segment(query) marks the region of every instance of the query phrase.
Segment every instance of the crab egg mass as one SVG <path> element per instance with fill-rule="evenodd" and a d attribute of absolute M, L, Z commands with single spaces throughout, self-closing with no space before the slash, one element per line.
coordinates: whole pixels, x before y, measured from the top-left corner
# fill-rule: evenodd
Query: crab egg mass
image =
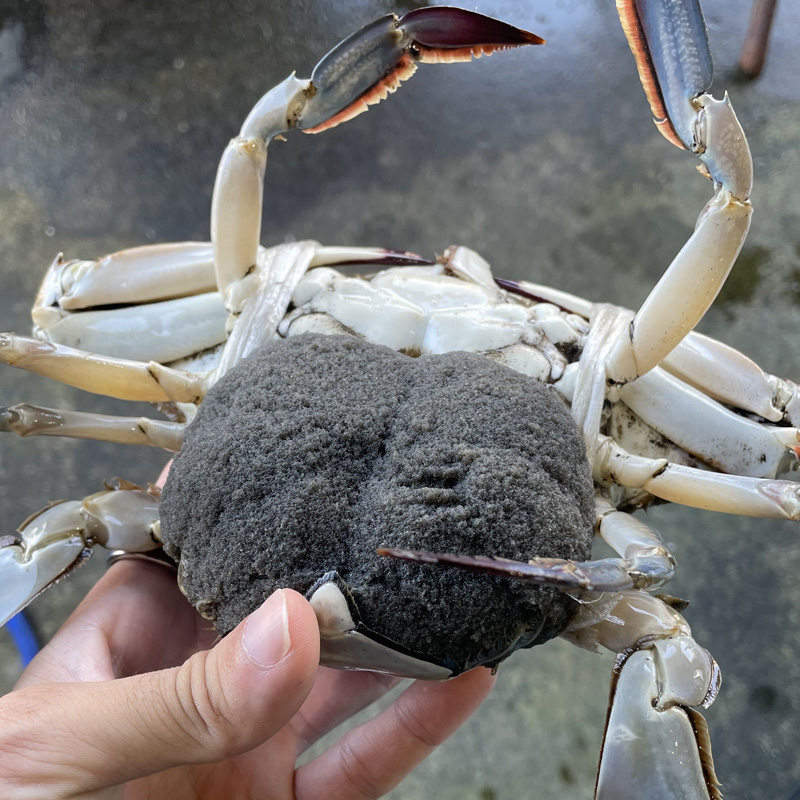
<path fill-rule="evenodd" d="M 458 671 L 480 664 L 494 665 L 515 649 L 544 642 L 562 632 L 575 611 L 575 601 L 553 588 L 428 565 L 404 563 L 375 554 L 379 546 L 526 560 L 534 556 L 585 560 L 590 556 L 594 512 L 592 483 L 581 437 L 558 391 L 477 354 L 460 352 L 415 358 L 348 336 L 302 335 L 268 344 L 227 374 L 205 398 L 169 474 L 161 504 L 164 549 L 181 564 L 181 582 L 188 599 L 227 633 L 277 589 L 285 586 L 306 594 L 324 576 L 334 571 L 349 589 L 349 602 L 362 632 L 373 633 L 402 651 Z"/>

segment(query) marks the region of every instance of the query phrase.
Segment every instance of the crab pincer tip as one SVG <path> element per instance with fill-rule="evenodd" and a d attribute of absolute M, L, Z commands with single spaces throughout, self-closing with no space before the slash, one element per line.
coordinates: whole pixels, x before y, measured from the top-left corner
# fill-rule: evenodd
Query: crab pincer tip
<path fill-rule="evenodd" d="M 388 557 L 407 562 L 435 564 L 439 563 L 440 556 L 434 553 L 397 548 L 385 547 L 381 547 L 376 550 L 377 554 L 383 556 Z"/>
<path fill-rule="evenodd" d="M 411 11 L 398 21 L 398 26 L 414 43 L 419 53 L 420 60 L 424 62 L 459 61 L 490 54 L 496 51 L 520 46 L 544 44 L 544 39 L 534 34 L 499 20 L 477 13 L 454 7 L 443 6 L 439 7 L 428 7 Z"/>

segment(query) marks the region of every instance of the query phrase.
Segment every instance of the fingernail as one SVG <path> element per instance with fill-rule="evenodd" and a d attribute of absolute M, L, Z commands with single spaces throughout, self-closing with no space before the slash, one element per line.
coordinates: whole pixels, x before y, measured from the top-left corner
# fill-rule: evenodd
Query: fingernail
<path fill-rule="evenodd" d="M 290 649 L 291 643 L 289 632 L 286 596 L 285 590 L 278 590 L 272 594 L 260 608 L 251 614 L 245 625 L 242 641 L 243 647 L 249 658 L 257 665 L 263 668 L 269 668 L 280 662 Z"/>

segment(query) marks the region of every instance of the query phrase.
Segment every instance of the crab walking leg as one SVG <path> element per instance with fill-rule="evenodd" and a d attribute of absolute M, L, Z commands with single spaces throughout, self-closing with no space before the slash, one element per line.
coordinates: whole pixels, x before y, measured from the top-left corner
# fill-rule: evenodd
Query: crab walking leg
<path fill-rule="evenodd" d="M 767 426 L 733 412 L 663 370 L 656 368 L 638 379 L 621 387 L 619 393 L 621 400 L 645 422 L 668 439 L 718 470 L 729 474 L 765 478 L 773 478 L 798 460 L 793 450 L 800 445 L 797 428 Z"/>
<path fill-rule="evenodd" d="M 159 494 L 123 484 L 119 488 L 103 491 L 78 501 L 66 501 L 47 507 L 29 518 L 21 527 L 19 534 L 0 537 L 0 626 L 22 609 L 41 592 L 87 560 L 96 544 L 129 552 L 144 552 L 160 547 Z"/>
<path fill-rule="evenodd" d="M 657 531 L 642 520 L 627 513 L 618 511 L 609 501 L 597 492 L 595 498 L 596 529 L 601 538 L 621 556 L 623 560 L 613 559 L 607 561 L 617 561 L 633 578 L 634 588 L 651 590 L 664 584 L 672 578 L 677 563 L 673 555 L 663 542 Z"/>
<path fill-rule="evenodd" d="M 784 410 L 779 407 L 770 377 L 748 357 L 727 345 L 693 331 L 659 364 L 662 368 L 720 401 L 737 408 L 754 413 L 772 422 L 780 422 L 784 416 Z"/>
<path fill-rule="evenodd" d="M 260 236 L 263 183 L 267 159 L 267 146 L 273 138 L 296 127 L 309 132 L 324 130 L 352 118 L 391 93 L 416 70 L 417 62 L 463 61 L 501 49 L 543 42 L 539 37 L 482 15 L 451 8 L 428 8 L 413 11 L 401 18 L 389 14 L 369 24 L 339 44 L 317 64 L 310 79 L 302 80 L 292 74 L 258 101 L 246 119 L 238 137 L 230 142 L 220 162 L 212 200 L 211 237 L 213 243 L 217 286 L 229 308 L 229 290 L 256 266 Z"/>
<path fill-rule="evenodd" d="M 716 100 L 706 93 L 711 81 L 711 62 L 705 27 L 697 0 L 617 0 L 618 10 L 659 130 L 674 144 L 695 152 L 703 162 L 705 173 L 715 181 L 715 194 L 698 219 L 696 229 L 635 316 L 628 336 L 621 338 L 607 362 L 608 377 L 623 383 L 649 371 L 667 356 L 697 324 L 716 297 L 736 259 L 748 231 L 751 213 L 752 161 L 746 139 L 728 99 Z M 681 306 L 675 307 L 675 298 L 681 298 Z"/>
<path fill-rule="evenodd" d="M 181 242 L 136 247 L 110 254 L 94 261 L 78 260 L 66 261 L 60 253 L 49 268 L 39 290 L 33 312 L 36 325 L 44 324 L 36 317 L 54 306 L 70 311 L 100 306 L 150 302 L 211 292 L 216 289 L 212 245 L 206 242 Z"/>
<path fill-rule="evenodd" d="M 800 391 L 794 382 L 766 373 L 745 355 L 722 343 L 693 331 L 659 366 L 713 397 L 734 407 L 756 414 L 772 422 L 784 421 L 796 427 L 800 426 Z"/>
<path fill-rule="evenodd" d="M 613 482 L 632 488 L 640 488 L 661 499 L 697 508 L 737 515 L 796 520 L 800 519 L 800 484 L 789 481 L 765 479 L 734 475 L 727 475 L 671 463 L 664 459 L 647 458 L 630 454 L 617 445 L 609 437 L 601 436 L 593 471 L 594 480 L 601 483 Z"/>
<path fill-rule="evenodd" d="M 84 310 L 77 313 L 65 312 L 52 307 L 46 327 L 38 326 L 37 334 L 55 343 L 81 348 L 94 353 L 135 360 L 150 360 L 166 363 L 196 354 L 224 342 L 226 338 L 226 322 L 228 314 L 217 291 L 182 298 L 101 310 Z"/>
<path fill-rule="evenodd" d="M 758 415 L 772 422 L 785 421 L 800 428 L 800 392 L 796 384 L 766 373 L 747 356 L 725 344 L 692 330 L 658 365 L 717 400 L 732 406 Z M 594 303 L 571 294 L 539 284 L 495 278 L 495 282 L 506 291 L 533 301 L 553 304 L 565 311 L 589 319 L 593 313 Z M 626 308 L 621 311 L 631 314 Z"/>
<path fill-rule="evenodd" d="M 217 381 L 233 367 L 273 337 L 281 320 L 285 315 L 295 288 L 305 273 L 317 247 L 316 242 L 303 242 L 279 246 L 265 251 L 257 269 L 242 280 L 229 286 L 228 307 L 236 316 L 231 332 L 213 377 L 213 382 Z"/>
<path fill-rule="evenodd" d="M 94 261 L 65 260 L 60 253 L 51 265 L 42 282 L 32 314 L 36 326 L 46 328 L 54 309 L 73 312 L 100 306 L 149 303 L 216 292 L 213 247 L 210 242 L 180 242 L 135 247 L 108 255 Z M 344 265 L 376 265 L 380 266 L 425 265 L 433 263 L 414 254 L 375 247 L 319 246 L 309 267 Z M 260 247 L 259 255 L 266 249 Z"/>
<path fill-rule="evenodd" d="M 606 620 L 594 625 L 598 643 L 619 654 L 614 669 L 608 713 L 595 794 L 597 800 L 721 800 L 705 720 L 694 708 L 710 706 L 719 691 L 720 673 L 711 655 L 692 638 L 689 626 L 679 613 L 657 598 L 642 592 L 623 592 Z"/>
<path fill-rule="evenodd" d="M 3 333 L 0 337 L 0 363 L 35 373 L 90 392 L 126 400 L 153 402 L 172 401 L 186 403 L 196 403 L 204 397 L 207 390 L 207 377 L 170 368 L 156 362 L 143 362 L 96 355 L 80 350 L 32 338 Z"/>
<path fill-rule="evenodd" d="M 144 417 L 123 417 L 39 407 L 24 403 L 5 408 L 0 407 L 0 432 L 11 432 L 23 437 L 38 435 L 91 439 L 118 443 L 159 447 L 172 452 L 178 452 L 182 445 L 185 430 L 188 424 L 151 419 Z"/>
<path fill-rule="evenodd" d="M 455 555 L 387 548 L 378 549 L 379 554 L 410 562 L 433 564 L 502 577 L 508 577 L 545 585 L 555 586 L 565 591 L 592 592 L 617 592 L 629 589 L 656 589 L 673 578 L 676 561 L 655 530 L 642 521 L 616 509 L 601 496 L 596 495 L 596 531 L 622 558 L 609 558 L 596 561 L 582 562 L 549 558 L 534 558 L 525 563 L 497 557 Z"/>
<path fill-rule="evenodd" d="M 327 266 L 345 266 L 372 265 L 385 267 L 402 266 L 430 266 L 434 263 L 413 253 L 375 247 L 335 246 L 318 246 L 309 265 L 309 269 Z"/>

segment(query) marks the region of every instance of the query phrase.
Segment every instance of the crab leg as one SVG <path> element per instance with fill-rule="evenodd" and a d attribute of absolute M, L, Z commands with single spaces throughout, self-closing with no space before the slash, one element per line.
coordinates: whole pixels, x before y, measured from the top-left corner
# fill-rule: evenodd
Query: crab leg
<path fill-rule="evenodd" d="M 717 695 L 720 684 L 719 670 L 711 655 L 692 638 L 689 626 L 678 612 L 657 598 L 642 592 L 623 592 L 607 619 L 594 626 L 598 644 L 620 654 L 615 664 L 608 713 L 595 793 L 596 800 L 677 800 L 721 800 L 705 721 L 695 707 L 709 707 Z"/>
<path fill-rule="evenodd" d="M 404 561 L 434 564 L 503 577 L 510 577 L 543 585 L 555 586 L 565 591 L 594 592 L 617 592 L 629 589 L 654 589 L 672 579 L 676 564 L 675 559 L 663 543 L 655 530 L 640 520 L 617 510 L 599 494 L 596 498 L 596 528 L 599 535 L 624 558 L 608 558 L 596 561 L 582 562 L 551 558 L 534 558 L 525 563 L 496 557 L 452 555 L 381 547 L 377 553 Z"/>
<path fill-rule="evenodd" d="M 181 448 L 185 429 L 188 423 L 182 423 L 150 419 L 145 417 L 122 417 L 40 407 L 24 403 L 5 408 L 0 407 L 0 432 L 12 432 L 24 437 L 35 435 L 56 436 L 89 439 L 119 443 L 153 446 L 176 452 Z"/>
<path fill-rule="evenodd" d="M 695 152 L 703 162 L 706 174 L 715 182 L 715 194 L 698 219 L 696 229 L 635 316 L 628 335 L 620 339 L 607 360 L 607 376 L 617 382 L 626 382 L 646 373 L 664 359 L 698 323 L 718 293 L 736 259 L 749 228 L 751 209 L 752 163 L 746 139 L 727 97 L 719 102 L 706 93 L 711 81 L 711 62 L 705 27 L 697 0 L 666 0 L 660 2 L 641 0 L 617 0 L 617 8 L 658 128 L 670 142 Z M 681 298 L 681 306 L 675 307 L 675 297 Z"/>
<path fill-rule="evenodd" d="M 85 310 L 78 313 L 61 312 L 54 308 L 49 310 L 47 325 L 39 328 L 48 341 L 116 357 L 137 360 L 152 360 L 165 363 L 183 358 L 213 347 L 225 341 L 227 312 L 218 293 L 211 292 L 182 298 L 119 308 L 96 310 Z"/>
<path fill-rule="evenodd" d="M 74 310 L 123 303 L 141 303 L 187 296 L 212 291 L 216 288 L 212 247 L 207 242 L 182 242 L 176 243 L 141 246 L 117 252 L 93 261 L 74 260 L 66 261 L 60 253 L 49 268 L 40 287 L 34 308 L 34 321 L 39 310 L 55 306 L 65 310 Z"/>
<path fill-rule="evenodd" d="M 727 345 L 693 331 L 663 362 L 660 366 L 688 383 L 701 389 L 707 394 L 734 407 L 756 414 L 772 422 L 784 421 L 796 427 L 800 425 L 800 394 L 795 383 L 766 373 L 745 355 Z"/>
<path fill-rule="evenodd" d="M 34 324 L 44 326 L 37 316 L 55 307 L 67 312 L 112 305 L 149 303 L 216 291 L 213 251 L 211 242 L 180 242 L 135 247 L 108 255 L 94 261 L 66 260 L 59 254 L 49 268 L 41 284 L 33 311 Z M 411 253 L 398 252 L 382 248 L 328 246 L 318 247 L 309 267 L 366 264 L 383 266 L 406 265 L 422 265 L 432 263 Z"/>
<path fill-rule="evenodd" d="M 764 478 L 773 478 L 797 460 L 793 451 L 800 443 L 797 429 L 764 425 L 727 409 L 698 390 L 691 387 L 661 369 L 655 369 L 638 379 L 621 387 L 620 394 L 622 401 L 650 426 L 668 439 L 722 472 Z"/>
<path fill-rule="evenodd" d="M 87 391 L 121 399 L 150 402 L 170 401 L 190 403 L 199 401 L 206 393 L 206 376 L 168 368 L 156 362 L 143 362 L 102 356 L 36 339 L 0 333 L 0 363 L 35 373 Z"/>
<path fill-rule="evenodd" d="M 697 508 L 740 515 L 795 520 L 800 519 L 800 484 L 793 482 L 722 474 L 671 463 L 664 459 L 648 458 L 629 454 L 607 437 L 601 436 L 593 471 L 595 480 L 602 483 L 614 482 L 624 486 L 641 489 L 661 499 Z"/>
<path fill-rule="evenodd" d="M 60 254 L 50 267 L 40 288 L 32 314 L 37 338 L 119 358 L 167 363 L 196 355 L 226 341 L 227 312 L 221 297 L 216 291 L 212 247 L 210 243 L 185 242 L 175 244 L 144 246 L 118 252 L 95 261 L 65 261 Z M 368 247 L 316 247 L 307 268 L 338 265 L 363 265 L 386 266 L 429 265 L 429 261 L 413 254 Z M 265 264 L 272 258 L 266 248 L 259 248 L 258 263 Z"/>
<path fill-rule="evenodd" d="M 800 426 L 800 399 L 796 385 L 789 381 L 767 374 L 747 356 L 725 344 L 692 330 L 661 362 L 659 366 L 712 397 L 731 406 L 756 414 L 773 423 L 786 419 L 791 425 Z M 506 291 L 533 301 L 550 303 L 568 312 L 577 314 L 587 319 L 592 316 L 594 303 L 566 292 L 535 283 L 496 278 L 495 282 Z"/>
<path fill-rule="evenodd" d="M 775 395 L 769 376 L 748 357 L 725 344 L 693 331 L 660 363 L 661 367 L 718 400 L 740 409 L 754 413 L 772 422 L 782 421 L 784 415 L 783 410 L 777 407 Z"/>
<path fill-rule="evenodd" d="M 34 514 L 21 526 L 19 534 L 0 537 L 0 584 L 3 588 L 0 598 L 0 626 L 26 606 L 41 592 L 91 557 L 93 545 L 99 544 L 110 549 L 120 549 L 130 552 L 144 552 L 160 547 L 160 535 L 157 490 L 150 491 L 122 482 L 118 487 L 91 495 L 80 501 L 67 501 L 52 505 Z"/>
<path fill-rule="evenodd" d="M 387 96 L 415 71 L 418 62 L 468 61 L 473 57 L 516 46 L 543 43 L 540 38 L 506 24 L 475 13 L 449 8 L 426 8 L 413 11 L 401 18 L 389 14 L 369 24 L 342 42 L 317 64 L 310 79 L 300 80 L 293 74 L 259 100 L 245 121 L 238 137 L 231 141 L 220 162 L 212 203 L 211 227 L 217 286 L 229 308 L 229 290 L 256 266 L 260 235 L 263 182 L 267 158 L 267 145 L 276 136 L 296 127 L 310 133 L 324 130 L 352 118 Z"/>
<path fill-rule="evenodd" d="M 256 350 L 259 346 L 272 338 L 289 305 L 293 292 L 307 270 L 316 248 L 314 241 L 282 245 L 265 251 L 257 270 L 229 287 L 228 307 L 236 315 L 235 322 L 211 382 L 219 380 L 227 371 Z"/>

